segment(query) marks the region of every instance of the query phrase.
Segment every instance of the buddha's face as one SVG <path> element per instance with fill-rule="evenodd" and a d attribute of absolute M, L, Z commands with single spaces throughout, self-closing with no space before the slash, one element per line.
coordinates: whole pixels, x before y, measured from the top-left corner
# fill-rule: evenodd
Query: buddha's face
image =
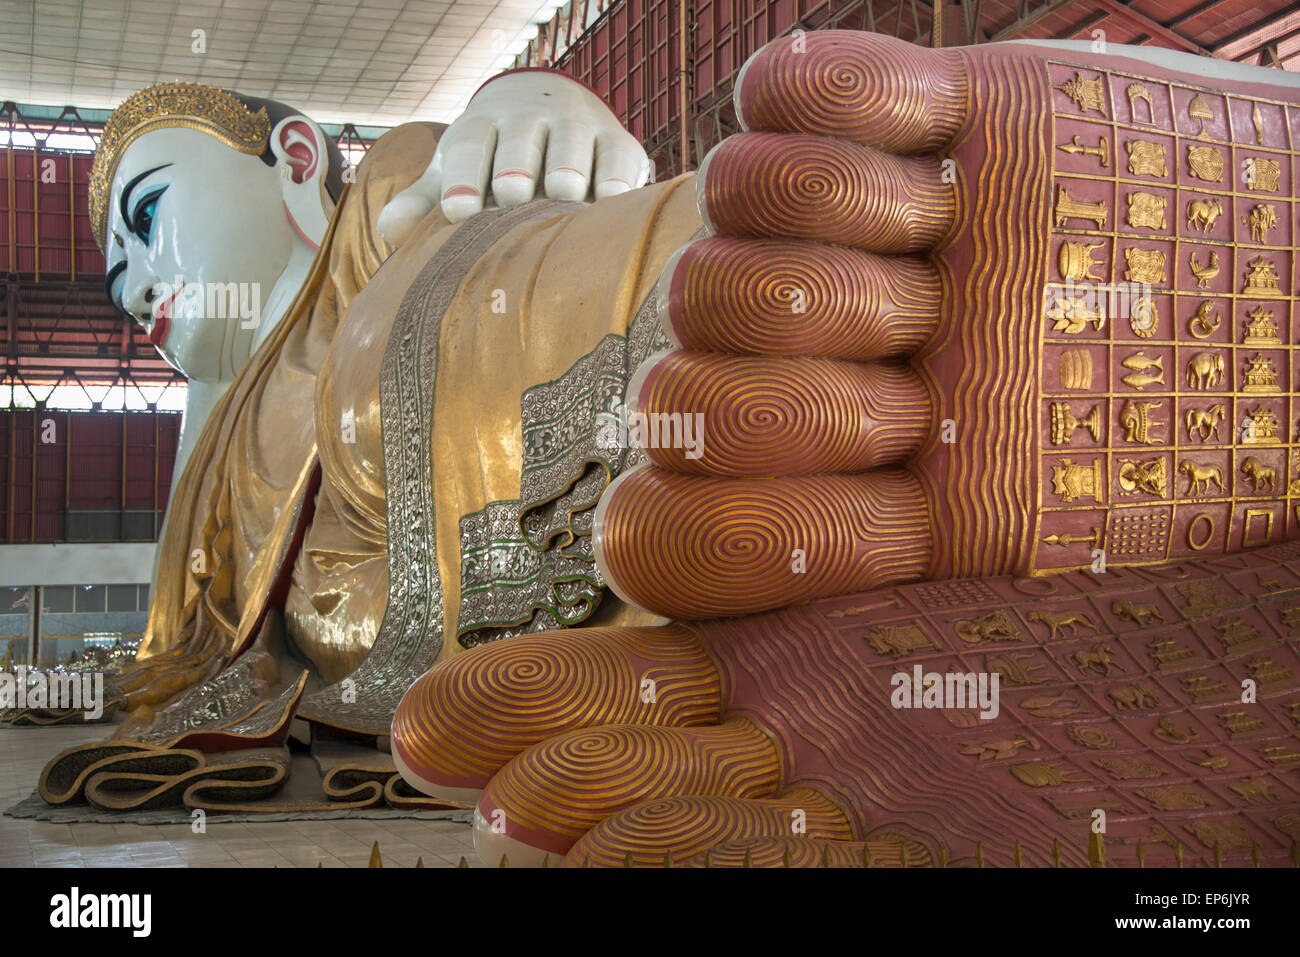
<path fill-rule="evenodd" d="M 112 300 L 148 329 L 150 338 L 170 364 L 191 379 L 214 381 L 232 378 L 249 359 L 261 319 L 261 307 L 285 269 L 298 238 L 284 205 L 281 167 L 266 165 L 259 157 L 242 153 L 203 132 L 167 127 L 147 133 L 131 144 L 120 159 L 110 187 L 107 214 L 107 289 Z"/>

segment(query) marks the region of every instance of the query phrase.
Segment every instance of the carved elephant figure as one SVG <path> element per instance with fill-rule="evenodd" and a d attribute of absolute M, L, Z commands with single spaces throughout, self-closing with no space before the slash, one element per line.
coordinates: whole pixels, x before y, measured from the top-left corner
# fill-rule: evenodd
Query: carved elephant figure
<path fill-rule="evenodd" d="M 1187 209 L 1187 223 L 1189 228 L 1194 226 L 1204 232 L 1213 229 L 1216 220 L 1223 212 L 1220 200 L 1216 198 L 1209 200 L 1194 200 L 1189 203 Z"/>
<path fill-rule="evenodd" d="M 1202 352 L 1194 355 L 1188 362 L 1187 371 L 1188 386 L 1200 390 L 1216 387 L 1221 382 L 1224 372 L 1224 361 L 1222 355 L 1218 353 Z"/>

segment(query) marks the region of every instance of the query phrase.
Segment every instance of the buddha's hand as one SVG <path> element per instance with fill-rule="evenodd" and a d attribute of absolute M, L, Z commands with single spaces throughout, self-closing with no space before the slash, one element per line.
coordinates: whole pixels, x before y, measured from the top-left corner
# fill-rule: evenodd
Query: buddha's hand
<path fill-rule="evenodd" d="M 999 840 L 1004 863 L 1018 838 L 1029 861 L 1086 860 L 1086 825 L 1100 808 L 1129 853 L 1139 837 L 1171 862 L 1177 845 L 1277 857 L 1288 844 L 1296 793 L 1251 780 L 1205 785 L 1213 774 L 1245 775 L 1290 760 L 1288 711 L 1276 702 L 1233 703 L 1254 671 L 1300 671 L 1274 608 L 1256 621 L 1255 595 L 1300 584 L 1254 552 L 1233 560 L 1251 579 L 1223 601 L 1208 593 L 1222 571 L 1201 568 L 1185 593 L 1118 566 L 1219 555 L 1288 536 L 1291 295 L 1293 278 L 1290 139 L 1296 93 L 1237 85 L 1226 95 L 1133 61 L 1012 46 L 932 52 L 878 36 L 836 31 L 774 42 L 750 60 L 737 84 L 737 111 L 747 130 L 714 150 L 696 180 L 710 236 L 689 245 L 664 268 L 663 322 L 682 347 L 649 363 L 629 387 L 630 420 L 653 464 L 622 476 L 601 501 L 595 534 L 601 573 L 623 597 L 684 623 L 660 630 L 554 632 L 477 649 L 434 668 L 408 692 L 393 726 L 394 755 L 408 782 L 432 795 L 478 801 L 476 837 L 483 857 L 523 862 L 566 852 L 570 863 L 658 862 L 711 849 L 737 860 L 736 839 L 763 838 L 750 854 L 776 855 L 813 836 L 852 856 L 849 838 L 883 841 L 882 856 L 967 859 Z M 930 721 L 889 701 L 893 675 L 918 663 L 928 670 L 1004 678 L 999 717 Z M 1286 813 L 1247 822 L 1234 814 L 1267 791 Z M 1092 568 L 1018 589 L 1004 573 Z M 959 584 L 893 589 L 896 582 L 970 577 Z M 1154 751 L 1172 744 L 1201 747 L 1161 764 Z M 1237 609 L 1207 630 L 1188 622 Z M 1211 700 L 1225 713 L 1189 716 Z M 1078 285 L 1090 273 L 1108 294 Z"/>
<path fill-rule="evenodd" d="M 540 196 L 558 200 L 579 201 L 616 195 L 646 184 L 653 166 L 641 146 L 597 95 L 578 82 L 562 74 L 544 70 L 525 70 L 499 75 L 479 89 L 462 114 L 443 133 L 430 164 L 417 181 L 387 204 L 378 220 L 381 234 L 398 246 L 425 215 L 439 205 L 449 221 L 459 222 L 482 210 L 489 198 L 499 207 L 517 206 Z"/>
<path fill-rule="evenodd" d="M 662 323 L 681 348 L 649 361 L 629 386 L 630 425 L 654 465 L 623 475 L 605 495 L 597 515 L 596 556 L 607 582 L 623 598 L 676 619 L 699 619 L 755 612 L 900 581 L 1151 563 L 1238 550 L 1294 536 L 1287 443 L 1293 430 L 1290 296 L 1294 291 L 1291 137 L 1300 136 L 1300 88 L 1231 85 L 1228 95 L 1195 88 L 1193 80 L 1130 61 L 1006 44 L 934 51 L 871 34 L 833 31 L 773 42 L 753 57 L 737 80 L 737 113 L 748 131 L 723 141 L 705 160 L 695 182 L 710 236 L 688 244 L 666 266 L 659 293 Z"/>

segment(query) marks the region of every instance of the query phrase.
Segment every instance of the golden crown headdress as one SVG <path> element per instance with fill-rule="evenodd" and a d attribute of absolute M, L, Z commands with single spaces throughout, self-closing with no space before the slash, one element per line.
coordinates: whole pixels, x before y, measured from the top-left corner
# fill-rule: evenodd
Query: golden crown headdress
<path fill-rule="evenodd" d="M 135 93 L 114 110 L 105 124 L 94 158 L 89 185 L 89 214 L 96 241 L 102 250 L 107 248 L 106 223 L 110 188 L 120 158 L 130 144 L 145 133 L 162 128 L 187 128 L 205 132 L 240 152 L 259 156 L 265 149 L 270 136 L 270 122 L 264 107 L 253 113 L 234 94 L 197 83 L 173 82 L 154 85 Z"/>

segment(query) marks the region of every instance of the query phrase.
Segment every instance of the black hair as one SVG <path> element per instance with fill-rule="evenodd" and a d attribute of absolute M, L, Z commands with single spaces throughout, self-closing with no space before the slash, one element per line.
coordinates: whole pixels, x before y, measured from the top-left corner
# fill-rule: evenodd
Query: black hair
<path fill-rule="evenodd" d="M 228 91 L 254 113 L 264 108 L 269 119 L 271 131 L 283 119 L 296 115 L 307 115 L 300 110 L 278 101 L 249 96 L 232 91 Z M 325 178 L 325 187 L 331 198 L 337 201 L 341 195 L 344 186 L 343 173 L 346 161 L 333 139 L 325 135 L 328 166 Z M 278 162 L 268 139 L 268 145 L 260 157 L 266 165 L 273 167 Z"/>

